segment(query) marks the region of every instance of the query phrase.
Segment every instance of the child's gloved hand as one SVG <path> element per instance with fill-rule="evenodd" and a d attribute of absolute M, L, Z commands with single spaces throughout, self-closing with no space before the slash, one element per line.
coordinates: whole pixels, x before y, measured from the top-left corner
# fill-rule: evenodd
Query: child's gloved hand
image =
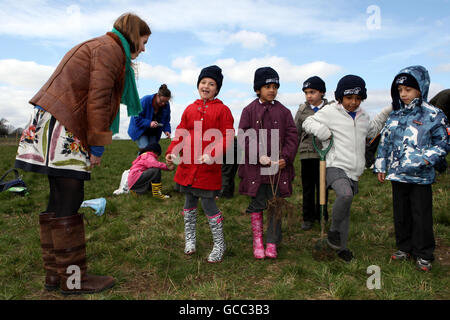
<path fill-rule="evenodd" d="M 332 135 L 330 130 L 325 126 L 321 126 L 317 132 L 316 136 L 319 140 L 324 141 L 325 141 L 331 138 Z"/>
<path fill-rule="evenodd" d="M 167 166 L 170 171 L 172 171 L 176 168 L 175 167 L 174 163 L 168 163 Z"/>
<path fill-rule="evenodd" d="M 208 164 L 208 165 L 213 163 L 213 162 L 210 156 L 206 154 L 202 155 L 199 159 L 199 162 L 202 164 Z"/>
<path fill-rule="evenodd" d="M 260 157 L 259 161 L 261 165 L 266 166 L 271 164 L 271 158 L 266 155 L 264 155 Z"/>

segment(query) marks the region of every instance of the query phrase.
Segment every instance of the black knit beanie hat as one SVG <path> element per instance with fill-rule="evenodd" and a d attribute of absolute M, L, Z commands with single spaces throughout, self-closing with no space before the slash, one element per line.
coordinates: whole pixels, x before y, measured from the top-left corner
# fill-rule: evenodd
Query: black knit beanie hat
<path fill-rule="evenodd" d="M 354 75 L 347 75 L 339 80 L 335 93 L 335 99 L 341 102 L 345 95 L 354 95 L 352 94 L 359 95 L 364 101 L 367 97 L 367 92 L 365 82 L 361 77 Z"/>
<path fill-rule="evenodd" d="M 159 156 L 161 155 L 162 150 L 160 145 L 158 144 L 160 143 L 152 143 L 141 149 L 139 149 L 139 155 L 140 155 L 146 152 L 153 152 Z"/>
<path fill-rule="evenodd" d="M 223 77 L 221 68 L 216 65 L 211 65 L 213 66 L 204 67 L 206 68 L 202 69 L 198 78 L 197 87 L 198 89 L 199 84 L 202 79 L 207 77 L 210 78 L 214 79 L 217 85 L 217 96 L 221 88 L 223 80 Z"/>
<path fill-rule="evenodd" d="M 325 83 L 321 78 L 317 76 L 315 76 L 308 78 L 303 84 L 302 91 L 305 91 L 305 89 L 314 89 L 324 93 L 326 92 L 326 87 Z"/>
<path fill-rule="evenodd" d="M 278 87 L 280 86 L 279 77 L 278 73 L 272 68 L 270 67 L 261 67 L 263 68 L 259 68 L 255 71 L 254 80 L 254 91 L 260 90 L 261 87 L 267 84 L 274 83 L 278 85 Z"/>
<path fill-rule="evenodd" d="M 418 83 L 414 76 L 410 75 L 412 74 L 405 73 L 401 73 L 397 75 L 394 80 L 394 85 L 396 89 L 399 85 L 402 85 L 416 89 L 420 92 L 420 88 Z"/>

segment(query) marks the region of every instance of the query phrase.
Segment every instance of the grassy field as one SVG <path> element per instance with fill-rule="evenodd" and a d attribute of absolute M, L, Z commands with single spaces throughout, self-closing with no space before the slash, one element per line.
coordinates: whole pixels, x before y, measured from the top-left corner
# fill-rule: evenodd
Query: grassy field
<path fill-rule="evenodd" d="M 217 204 L 224 214 L 224 230 L 228 249 L 222 264 L 207 264 L 206 258 L 212 247 L 212 240 L 206 217 L 199 214 L 197 232 L 197 253 L 192 256 L 184 256 L 184 224 L 180 213 L 184 203 L 184 196 L 173 190 L 173 172 L 163 172 L 163 190 L 173 195 L 169 201 L 156 200 L 149 195 L 137 197 L 130 195 L 112 196 L 113 191 L 118 187 L 123 170 L 128 169 L 137 152 L 135 144 L 131 141 L 114 141 L 106 150 L 101 167 L 94 170 L 91 181 L 85 184 L 85 199 L 104 197 L 108 200 L 105 213 L 102 217 L 95 216 L 90 208 L 79 209 L 89 218 L 86 228 L 88 263 L 89 273 L 111 275 L 118 281 L 113 289 L 99 294 L 65 298 L 57 292 L 50 293 L 43 290 L 44 272 L 42 265 L 38 226 L 38 213 L 45 210 L 48 199 L 48 182 L 46 176 L 23 172 L 23 177 L 30 190 L 30 195 L 22 197 L 5 192 L 0 193 L 0 299 L 159 299 L 163 300 L 182 299 L 270 299 L 274 300 L 313 299 L 321 300 L 330 299 L 373 300 L 387 299 L 449 300 L 450 234 L 449 199 L 450 177 L 448 173 L 439 176 L 433 188 L 434 200 L 434 226 L 437 248 L 431 273 L 419 272 L 412 261 L 398 263 L 390 260 L 390 255 L 395 249 L 390 182 L 380 185 L 371 171 L 366 171 L 360 182 L 360 191 L 352 204 L 349 246 L 357 258 L 348 265 L 340 260 L 321 262 L 314 261 L 311 252 L 314 240 L 319 237 L 320 228 L 317 224 L 308 232 L 301 231 L 301 185 L 299 175 L 295 179 L 293 196 L 287 200 L 295 207 L 290 218 L 283 221 L 283 239 L 277 260 L 254 260 L 252 253 L 252 238 L 249 217 L 243 213 L 249 203 L 249 198 L 236 193 L 234 199 L 220 199 Z M 0 144 L 0 174 L 13 166 L 17 147 L 13 143 Z M 381 270 L 381 290 L 369 290 L 365 284 L 368 278 L 367 267 L 377 265 Z M 296 173 L 300 173 L 300 161 L 296 159 Z M 330 192 L 330 208 L 334 198 L 334 192 Z M 167 141 L 162 141 L 163 150 L 167 149 Z"/>

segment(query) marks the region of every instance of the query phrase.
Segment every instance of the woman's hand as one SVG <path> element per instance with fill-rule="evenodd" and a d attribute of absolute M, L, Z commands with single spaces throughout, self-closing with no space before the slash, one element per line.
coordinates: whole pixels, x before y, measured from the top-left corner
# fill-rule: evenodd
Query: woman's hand
<path fill-rule="evenodd" d="M 90 161 L 91 165 L 90 167 L 91 169 L 95 167 L 96 166 L 100 166 L 101 161 L 101 157 L 98 157 L 91 154 L 90 157 Z"/>
<path fill-rule="evenodd" d="M 150 123 L 150 127 L 153 128 L 159 127 L 158 126 L 158 122 L 157 121 L 153 121 Z"/>
<path fill-rule="evenodd" d="M 171 133 L 167 131 L 163 133 L 165 134 L 168 139 L 169 137 L 170 139 Z"/>
<path fill-rule="evenodd" d="M 386 174 L 384 173 L 378 173 L 377 176 L 378 180 L 380 183 L 384 183 Z"/>

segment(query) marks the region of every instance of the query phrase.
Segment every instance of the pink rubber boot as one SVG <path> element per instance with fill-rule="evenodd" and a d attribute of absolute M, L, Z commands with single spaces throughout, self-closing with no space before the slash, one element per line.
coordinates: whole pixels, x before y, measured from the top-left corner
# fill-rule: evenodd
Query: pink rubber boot
<path fill-rule="evenodd" d="M 258 259 L 263 259 L 265 258 L 263 241 L 263 216 L 262 212 L 258 212 L 254 213 L 251 213 L 251 223 L 253 235 L 253 253 L 255 258 Z"/>
<path fill-rule="evenodd" d="M 266 249 L 265 253 L 266 257 L 273 259 L 276 259 L 277 257 L 277 253 L 276 244 L 271 243 L 267 243 L 266 245 Z"/>

